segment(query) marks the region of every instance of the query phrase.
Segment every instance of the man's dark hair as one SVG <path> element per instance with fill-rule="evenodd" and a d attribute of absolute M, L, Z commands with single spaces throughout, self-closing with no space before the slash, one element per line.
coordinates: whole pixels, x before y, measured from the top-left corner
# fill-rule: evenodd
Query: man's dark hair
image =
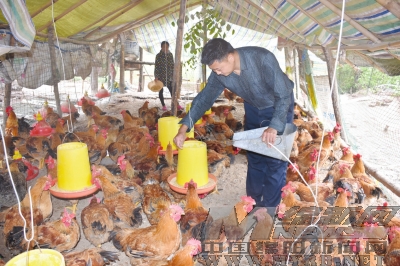
<path fill-rule="evenodd" d="M 165 43 L 169 48 L 169 43 L 166 41 L 162 41 L 161 44 L 161 48 Z"/>
<path fill-rule="evenodd" d="M 209 40 L 204 47 L 202 52 L 201 59 L 201 63 L 203 64 L 210 65 L 214 63 L 215 60 L 220 61 L 226 57 L 229 53 L 233 53 L 234 49 L 230 43 L 221 38 L 215 38 L 210 40 Z"/>

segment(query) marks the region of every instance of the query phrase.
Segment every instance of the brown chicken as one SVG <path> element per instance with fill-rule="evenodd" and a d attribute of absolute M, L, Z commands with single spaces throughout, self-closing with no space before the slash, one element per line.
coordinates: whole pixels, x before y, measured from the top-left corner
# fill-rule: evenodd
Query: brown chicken
<path fill-rule="evenodd" d="M 128 110 L 122 110 L 121 112 L 124 123 L 124 128 L 138 127 L 143 126 L 144 122 L 142 118 L 137 117 L 133 117 Z"/>
<path fill-rule="evenodd" d="M 110 214 L 105 204 L 102 204 L 99 199 L 94 196 L 91 200 L 88 206 L 83 209 L 81 215 L 81 221 L 83 232 L 87 240 L 95 246 L 99 247 L 102 243 L 108 242 L 110 233 L 114 228 L 114 224 Z"/>
<path fill-rule="evenodd" d="M 42 169 L 44 165 L 44 161 L 47 154 L 51 155 L 54 158 L 56 158 L 56 154 L 51 148 L 51 141 L 46 137 L 38 137 L 32 136 L 27 139 L 25 144 L 29 155 L 33 158 L 37 160 L 39 163 L 38 169 Z"/>
<path fill-rule="evenodd" d="M 124 179 L 117 175 L 113 175 L 105 166 L 101 165 L 92 165 L 92 178 L 96 178 L 97 176 L 102 175 L 108 180 L 119 190 L 123 191 L 131 198 L 132 202 L 136 203 L 137 202 L 141 202 L 141 201 L 143 197 L 143 190 L 141 186 L 137 184 L 137 183 L 136 179 Z"/>
<path fill-rule="evenodd" d="M 185 214 L 181 219 L 180 227 L 182 234 L 182 245 L 185 245 L 190 238 L 201 239 L 202 227 L 205 227 L 205 222 L 209 214 L 208 210 L 204 208 L 197 193 L 197 184 L 191 180 L 190 182 L 185 184 L 185 188 L 187 188 L 186 201 L 186 205 L 184 210 Z M 208 219 L 209 222 L 213 220 Z"/>
<path fill-rule="evenodd" d="M 254 212 L 254 216 L 256 217 L 257 223 L 254 228 L 251 234 L 250 239 L 250 249 L 249 253 L 253 256 L 258 256 L 261 265 L 267 264 L 273 264 L 273 258 L 272 254 L 260 254 L 260 249 L 256 246 L 263 243 L 263 241 L 267 241 L 271 239 L 272 231 L 274 226 L 272 217 L 268 213 L 266 208 L 260 208 Z"/>
<path fill-rule="evenodd" d="M 115 162 L 117 162 L 119 157 L 131 151 L 131 147 L 129 143 L 127 142 L 122 141 L 118 141 L 110 144 L 107 149 L 110 159 L 114 161 Z"/>
<path fill-rule="evenodd" d="M 125 159 L 125 155 L 121 155 L 118 159 L 117 164 L 120 168 L 121 172 L 119 176 L 119 179 L 128 180 L 132 180 L 130 181 L 137 183 L 135 184 L 141 185 L 142 183 L 142 179 L 136 174 L 134 169 L 128 160 Z"/>
<path fill-rule="evenodd" d="M 6 112 L 8 116 L 6 121 L 5 134 L 9 134 L 15 137 L 18 136 L 18 120 L 14 111 L 13 112 L 13 108 L 10 106 L 9 105 L 6 109 Z"/>
<path fill-rule="evenodd" d="M 44 223 L 44 224 L 37 226 L 35 238 L 39 246 L 42 247 L 54 249 L 60 252 L 70 250 L 76 246 L 80 238 L 80 229 L 78 224 L 75 218 L 75 213 L 70 213 L 65 209 L 60 220 L 53 221 Z M 36 244 L 33 240 L 30 244 Z"/>
<path fill-rule="evenodd" d="M 340 161 L 344 161 L 350 164 L 353 164 L 354 163 L 354 159 L 353 158 L 354 154 L 351 151 L 349 147 L 343 147 L 342 150 L 342 154 L 343 154 L 341 158 L 340 157 Z"/>
<path fill-rule="evenodd" d="M 207 161 L 209 166 L 213 166 L 220 162 L 223 162 L 223 164 L 225 167 L 229 167 L 230 165 L 230 159 L 227 155 L 218 153 L 216 151 L 212 150 L 207 150 Z"/>
<path fill-rule="evenodd" d="M 52 108 L 48 106 L 46 109 L 47 111 L 46 117 L 43 119 L 53 128 L 55 128 L 57 124 L 61 118 L 59 114 L 55 112 L 54 112 L 53 108 Z"/>
<path fill-rule="evenodd" d="M 339 207 L 347 208 L 349 205 L 349 198 L 351 197 L 351 193 L 348 191 L 342 188 L 338 188 L 337 190 L 338 194 L 336 200 L 334 204 L 334 206 Z"/>
<path fill-rule="evenodd" d="M 64 124 L 64 129 L 72 128 L 73 125 L 74 127 L 77 122 L 77 120 L 80 116 L 80 114 L 78 112 L 75 112 L 61 118 L 64 121 L 63 126 Z M 72 122 L 72 126 L 71 124 Z"/>
<path fill-rule="evenodd" d="M 225 88 L 223 92 L 225 98 L 228 99 L 229 103 L 229 105 L 232 105 L 232 103 L 237 97 L 237 95 L 229 90 Z"/>
<path fill-rule="evenodd" d="M 310 144 L 313 139 L 309 132 L 305 129 L 300 127 L 298 129 L 298 136 L 296 140 L 296 143 L 297 141 L 299 151 L 303 150 L 303 148 Z"/>
<path fill-rule="evenodd" d="M 244 103 L 245 102 L 244 99 L 238 96 L 236 99 L 236 102 L 239 103 Z"/>
<path fill-rule="evenodd" d="M 139 206 L 140 202 L 132 202 L 132 198 L 125 193 L 126 192 L 121 191 L 114 185 L 104 175 L 100 175 L 95 177 L 93 181 L 96 185 L 96 186 L 100 186 L 104 194 L 104 203 L 115 220 L 117 219 L 121 222 L 115 222 L 115 224 L 121 227 L 124 226 L 138 227 L 142 224 L 141 207 Z"/>
<path fill-rule="evenodd" d="M 26 177 L 24 173 L 26 167 L 22 160 L 14 160 L 9 163 L 9 167 L 11 174 L 13 182 L 17 191 L 18 198 L 16 197 L 15 192 L 12 185 L 9 173 L 8 173 L 7 169 L 3 169 L 3 171 L 0 171 L 0 196 L 1 194 L 0 201 L 0 208 L 10 207 L 18 203 L 18 199 L 20 200 L 24 198 L 27 192 L 27 186 Z"/>
<path fill-rule="evenodd" d="M 223 243 L 224 247 L 226 245 L 226 241 L 230 242 L 239 240 L 243 238 L 245 233 L 245 229 L 246 223 L 242 222 L 246 217 L 249 212 L 253 209 L 253 205 L 255 205 L 255 201 L 249 196 L 242 196 L 240 201 L 235 204 L 234 208 L 228 216 L 215 220 L 208 226 L 207 230 L 206 239 L 211 240 L 216 240 Z"/>
<path fill-rule="evenodd" d="M 237 109 L 233 106 L 227 105 L 221 105 L 217 106 L 213 106 L 211 107 L 211 111 L 215 113 L 215 116 L 221 117 L 221 114 L 222 116 L 225 110 L 230 111 L 236 110 Z"/>
<path fill-rule="evenodd" d="M 164 212 L 157 225 L 152 225 L 148 227 L 135 229 L 129 228 L 119 230 L 112 233 L 112 240 L 115 247 L 119 250 L 124 251 L 127 256 L 131 258 L 131 265 L 138 265 L 143 262 L 149 262 L 157 260 L 165 260 L 179 248 L 181 240 L 181 234 L 179 228 L 178 223 L 184 213 L 182 209 L 179 205 L 170 205 Z"/>
<path fill-rule="evenodd" d="M 150 180 L 146 183 L 150 183 L 144 187 L 143 192 L 143 201 L 142 203 L 143 211 L 146 215 L 151 225 L 154 225 L 158 223 L 166 207 L 170 206 L 171 201 L 168 195 L 161 187 L 159 183 L 155 181 Z"/>
<path fill-rule="evenodd" d="M 242 129 L 243 125 L 240 121 L 234 118 L 231 112 L 228 111 L 228 114 L 226 115 L 225 122 L 231 129 L 232 130 L 235 132 L 241 129 Z"/>
<path fill-rule="evenodd" d="M 103 112 L 98 106 L 89 104 L 89 103 L 85 97 L 84 96 L 81 100 L 82 104 L 82 110 L 87 117 L 88 121 L 88 127 L 89 127 L 91 119 L 91 117 L 92 119 L 94 114 L 101 115 L 105 115 L 106 113 L 107 112 Z"/>
<path fill-rule="evenodd" d="M 45 160 L 47 170 L 47 174 L 49 177 L 49 174 L 51 178 L 56 180 L 57 178 L 57 160 L 53 158 L 53 157 L 49 155 Z"/>
<path fill-rule="evenodd" d="M 377 197 L 379 200 L 379 197 L 384 195 L 383 192 L 371 178 L 366 174 L 364 164 L 362 160 L 361 159 L 361 154 L 357 154 L 353 156 L 354 162 L 355 162 L 351 169 L 351 172 L 354 178 L 359 181 L 367 197 L 370 196 Z"/>
<path fill-rule="evenodd" d="M 138 110 L 138 116 L 141 118 L 143 118 L 145 114 L 148 110 L 149 101 L 145 101 L 143 105 Z"/>
<path fill-rule="evenodd" d="M 92 248 L 81 251 L 78 251 L 66 253 L 63 254 L 66 266 L 89 266 L 87 265 L 96 266 L 102 266 L 107 265 L 111 262 L 114 262 L 118 260 L 118 252 L 106 251 L 99 248 Z"/>
<path fill-rule="evenodd" d="M 396 227 L 392 227 L 390 231 L 389 232 L 389 239 L 390 243 L 387 249 L 387 251 L 385 255 L 384 260 L 386 266 L 396 266 L 400 265 L 400 228 Z"/>
<path fill-rule="evenodd" d="M 149 129 L 150 130 L 156 129 L 156 127 L 155 127 L 159 118 L 158 112 L 158 108 L 154 107 L 149 109 L 148 109 L 144 114 L 142 118 L 143 119 L 145 124 Z"/>
<path fill-rule="evenodd" d="M 295 193 L 299 195 L 300 199 L 303 201 L 311 202 L 315 202 L 315 200 L 311 191 L 312 190 L 315 196 L 316 188 L 317 186 L 318 188 L 318 193 L 316 196 L 318 202 L 324 201 L 333 191 L 332 186 L 322 183 L 317 183 L 309 184 L 310 188 L 304 184 L 300 182 L 294 181 L 296 182 L 291 182 L 291 185 L 296 189 Z"/>
<path fill-rule="evenodd" d="M 300 180 L 300 176 L 298 172 L 298 167 L 297 163 L 293 163 L 293 165 L 291 164 L 289 164 L 286 175 L 286 183 L 288 183 L 290 181 L 296 181 Z"/>
<path fill-rule="evenodd" d="M 223 141 L 229 139 L 230 141 L 233 137 L 234 132 L 233 132 L 227 124 L 222 122 L 214 122 L 211 126 L 212 130 L 213 131 L 211 131 L 216 140 Z"/>
<path fill-rule="evenodd" d="M 118 127 L 121 123 L 121 120 L 115 117 L 106 115 L 100 115 L 96 113 L 93 113 L 92 116 L 94 123 L 100 127 L 105 129 L 114 128 Z"/>
<path fill-rule="evenodd" d="M 52 209 L 51 196 L 48 189 L 55 184 L 46 176 L 38 178 L 31 190 L 31 194 L 33 214 L 33 225 L 39 225 L 52 214 Z M 18 241 L 23 233 L 23 229 L 24 223 L 19 214 L 18 204 L 4 211 L 4 220 L 3 233 L 6 240 L 6 244 L 10 249 L 19 247 L 22 242 Z M 21 212 L 26 220 L 28 229 L 31 225 L 31 217 L 29 196 L 28 193 L 21 202 Z M 29 239 L 30 234 L 26 235 Z"/>
<path fill-rule="evenodd" d="M 149 266 L 194 266 L 193 256 L 197 255 L 201 250 L 201 246 L 202 246 L 201 242 L 195 239 L 189 239 L 185 245 L 176 252 L 171 260 L 155 261 L 150 263 Z"/>

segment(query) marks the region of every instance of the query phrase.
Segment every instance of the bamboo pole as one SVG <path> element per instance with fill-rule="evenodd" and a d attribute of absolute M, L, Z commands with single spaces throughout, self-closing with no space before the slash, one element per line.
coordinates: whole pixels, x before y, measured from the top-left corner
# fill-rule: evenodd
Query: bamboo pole
<path fill-rule="evenodd" d="M 385 178 L 379 174 L 377 169 L 373 168 L 370 164 L 364 161 L 363 162 L 365 167 L 366 173 L 372 176 L 381 183 L 388 189 L 392 192 L 397 196 L 400 197 L 400 189 L 398 185 L 395 180 L 391 181 L 391 180 Z"/>
<path fill-rule="evenodd" d="M 299 69 L 298 56 L 297 49 L 293 48 L 293 55 L 295 70 L 295 93 L 296 91 L 295 98 L 298 99 L 299 99 L 299 91 L 300 87 L 299 82 L 300 84 Z"/>
<path fill-rule="evenodd" d="M 73 10 L 81 5 L 87 1 L 89 0 L 80 0 L 80 1 L 76 3 L 61 13 L 61 14 L 54 18 L 54 23 L 56 22 L 69 13 Z M 53 24 L 53 20 L 50 21 L 44 25 L 37 29 L 37 32 L 39 32 L 47 28 L 51 25 Z"/>
<path fill-rule="evenodd" d="M 400 19 L 400 4 L 398 1 L 388 0 L 376 0 L 376 2 L 377 2 L 384 7 L 389 11 L 395 16 Z"/>
<path fill-rule="evenodd" d="M 93 66 L 92 64 L 91 81 L 91 94 L 94 95 L 98 92 L 98 71 L 97 66 Z"/>
<path fill-rule="evenodd" d="M 346 14 L 344 12 L 344 20 L 346 21 L 361 33 L 368 38 L 376 43 L 380 43 L 382 41 L 381 40 L 377 38 L 374 34 L 362 26 L 362 25 L 355 21 Z M 328 0 L 321 0 L 319 1 L 323 4 L 329 9 L 339 16 L 341 16 L 342 10 L 338 8 Z"/>
<path fill-rule="evenodd" d="M 178 23 L 176 46 L 175 55 L 175 59 L 173 76 L 172 87 L 172 91 L 171 110 L 173 114 L 173 116 L 177 116 L 177 105 L 178 95 L 180 95 L 179 79 L 179 75 L 181 64 L 181 59 L 183 39 L 183 31 L 185 15 L 186 7 L 186 0 L 181 0 L 180 3 L 180 9 Z"/>
<path fill-rule="evenodd" d="M 285 59 L 286 74 L 290 80 L 291 79 L 292 81 L 296 80 L 294 78 L 294 68 L 293 56 L 293 52 L 292 48 L 286 47 L 284 47 Z"/>
<path fill-rule="evenodd" d="M 6 83 L 5 86 L 5 92 L 3 106 L 3 131 L 4 131 L 6 126 L 7 118 L 6 108 L 9 106 L 10 106 L 12 83 Z"/>
<path fill-rule="evenodd" d="M 58 87 L 58 83 L 59 81 L 57 73 L 58 73 L 55 49 L 54 40 L 54 29 L 52 25 L 48 27 L 48 43 L 50 55 L 51 63 L 52 76 L 52 80 L 54 88 L 54 94 L 56 102 L 57 112 L 61 117 L 62 114 L 60 104 L 60 100 Z"/>
<path fill-rule="evenodd" d="M 144 82 L 143 75 L 143 64 L 141 64 L 139 70 L 139 78 L 138 91 L 140 92 L 144 91 L 144 87 L 143 80 Z M 143 59 L 143 48 L 141 47 L 139 47 L 139 54 L 140 52 L 139 60 L 142 61 Z"/>
<path fill-rule="evenodd" d="M 119 38 L 121 43 L 120 58 L 120 74 L 119 91 L 120 93 L 124 93 L 125 85 L 125 38 L 120 33 Z"/>
<path fill-rule="evenodd" d="M 323 46 L 323 50 L 325 57 L 327 65 L 329 81 L 330 86 L 332 89 L 331 97 L 332 99 L 333 108 L 335 116 L 336 122 L 340 124 L 341 125 L 343 125 L 340 111 L 339 106 L 339 99 L 338 94 L 337 79 L 333 77 L 335 64 L 332 54 L 331 50 L 327 49 Z M 342 130 L 341 133 L 341 137 L 345 142 L 346 140 L 346 136 L 344 130 Z"/>
<path fill-rule="evenodd" d="M 207 79 L 206 75 L 207 69 L 205 64 L 201 64 L 202 72 L 202 83 L 205 84 L 206 84 Z M 203 27 L 203 31 L 204 35 L 203 36 L 203 47 L 206 45 L 207 41 L 207 29 L 208 29 L 204 19 Z M 204 0 L 202 4 L 202 7 L 203 17 L 205 17 L 205 14 L 207 6 L 207 2 L 208 1 Z"/>
<path fill-rule="evenodd" d="M 36 16 L 42 12 L 54 3 L 54 4 L 59 0 L 50 0 L 48 3 L 41 7 L 36 11 L 31 14 L 29 15 L 31 15 L 31 19 L 32 19 Z"/>
<path fill-rule="evenodd" d="M 88 38 L 89 37 L 98 31 L 99 31 L 102 29 L 111 22 L 115 20 L 117 18 L 130 10 L 142 2 L 144 0 L 137 0 L 130 3 L 132 4 L 129 5 L 121 11 L 117 13 L 113 16 L 107 20 L 98 27 L 87 34 L 84 38 Z"/>
<path fill-rule="evenodd" d="M 113 10 L 105 15 L 101 17 L 95 21 L 86 26 L 70 36 L 68 37 L 70 37 L 80 32 L 84 32 L 85 30 L 89 29 L 93 26 L 109 17 L 110 16 L 116 13 L 122 9 L 123 9 L 131 5 L 132 5 L 132 1 L 124 5 L 114 10 Z"/>

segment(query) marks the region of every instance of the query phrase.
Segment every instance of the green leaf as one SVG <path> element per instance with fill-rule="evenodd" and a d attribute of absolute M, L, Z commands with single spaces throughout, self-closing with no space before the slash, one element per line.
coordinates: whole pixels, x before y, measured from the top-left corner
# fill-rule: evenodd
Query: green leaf
<path fill-rule="evenodd" d="M 224 26 L 226 23 L 226 21 L 221 19 L 221 23 L 220 21 L 221 26 Z"/>
<path fill-rule="evenodd" d="M 194 41 L 195 42 L 197 46 L 201 46 L 199 39 L 196 38 Z"/>
<path fill-rule="evenodd" d="M 223 33 L 223 37 L 221 38 L 226 38 L 226 33 Z"/>
<path fill-rule="evenodd" d="M 186 24 L 189 20 L 189 18 L 186 14 L 185 18 L 185 22 Z"/>
<path fill-rule="evenodd" d="M 216 28 L 214 27 L 210 29 L 210 35 L 214 34 Z"/>
<path fill-rule="evenodd" d="M 232 35 L 236 34 L 235 33 L 235 30 L 233 28 L 232 30 Z"/>
<path fill-rule="evenodd" d="M 176 22 L 172 21 L 171 24 L 174 28 L 175 27 L 175 23 Z"/>
<path fill-rule="evenodd" d="M 184 46 L 184 48 L 185 50 L 189 48 L 190 47 L 190 43 L 186 43 Z"/>
<path fill-rule="evenodd" d="M 193 14 L 192 13 L 190 17 L 193 21 L 194 19 L 195 18 Z"/>
<path fill-rule="evenodd" d="M 230 31 L 231 27 L 231 25 L 229 24 L 226 25 L 226 30 L 229 31 Z"/>

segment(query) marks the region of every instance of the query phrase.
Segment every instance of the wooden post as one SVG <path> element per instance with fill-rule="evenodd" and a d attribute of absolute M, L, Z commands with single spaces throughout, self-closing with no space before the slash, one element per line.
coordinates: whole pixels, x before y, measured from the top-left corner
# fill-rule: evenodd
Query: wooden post
<path fill-rule="evenodd" d="M 298 53 L 298 57 L 299 63 L 298 61 L 299 71 L 299 86 L 302 91 L 307 95 L 308 95 L 305 78 L 305 61 L 301 58 L 303 58 L 303 55 L 304 49 L 300 48 L 297 48 Z"/>
<path fill-rule="evenodd" d="M 138 91 L 140 92 L 144 91 L 144 86 L 143 69 L 143 64 L 140 64 L 139 73 L 139 78 Z M 143 48 L 141 47 L 139 47 L 140 57 L 139 56 L 139 61 L 143 61 Z"/>
<path fill-rule="evenodd" d="M 339 108 L 338 90 L 336 76 L 334 80 L 333 78 L 335 63 L 335 61 L 330 50 L 324 47 L 322 47 L 326 60 L 327 64 L 328 74 L 330 87 L 332 88 L 332 92 L 331 95 L 334 113 L 335 115 L 336 122 L 340 124 L 341 125 L 343 125 Z M 343 140 L 347 142 L 344 130 L 341 131 L 341 136 Z"/>
<path fill-rule="evenodd" d="M 92 65 L 91 80 L 91 94 L 94 95 L 98 92 L 98 71 L 97 67 Z M 95 63 L 94 63 L 95 65 L 97 64 Z"/>
<path fill-rule="evenodd" d="M 6 83 L 5 86 L 5 91 L 3 107 L 3 132 L 4 132 L 7 120 L 7 115 L 6 111 L 5 111 L 8 106 L 10 106 L 11 93 L 12 83 Z"/>
<path fill-rule="evenodd" d="M 284 47 L 285 56 L 285 60 L 286 74 L 290 80 L 294 81 L 294 68 L 293 56 L 293 52 L 292 48 L 288 47 Z"/>
<path fill-rule="evenodd" d="M 208 28 L 204 20 L 203 27 L 203 31 L 204 35 L 203 36 L 203 47 L 206 45 L 208 37 L 207 36 L 207 30 Z M 206 72 L 207 69 L 205 64 L 201 64 L 202 70 L 202 82 L 204 85 L 207 81 Z M 204 2 L 203 0 L 202 6 L 203 18 L 205 17 L 205 13 L 207 8 L 207 0 L 205 0 Z"/>
<path fill-rule="evenodd" d="M 120 93 L 124 93 L 125 85 L 125 52 L 124 50 L 125 46 L 125 42 L 124 44 L 125 39 L 121 33 L 119 36 L 119 38 L 121 43 L 120 58 L 120 76 L 119 89 Z"/>
<path fill-rule="evenodd" d="M 60 116 L 62 115 L 60 103 L 60 100 L 58 86 L 59 79 L 58 78 L 58 72 L 57 65 L 55 48 L 54 43 L 54 29 L 52 24 L 48 28 L 48 43 L 49 47 L 51 64 L 52 76 L 52 80 L 54 88 L 54 93 L 56 102 L 57 112 Z"/>
<path fill-rule="evenodd" d="M 171 110 L 173 114 L 173 116 L 177 116 L 177 103 L 178 95 L 180 95 L 179 79 L 179 75 L 181 64 L 181 59 L 183 39 L 183 31 L 185 15 L 186 5 L 186 0 L 181 0 L 180 3 L 180 10 L 178 22 L 177 37 L 176 44 L 175 59 L 173 76 L 172 87 L 172 93 Z"/>

